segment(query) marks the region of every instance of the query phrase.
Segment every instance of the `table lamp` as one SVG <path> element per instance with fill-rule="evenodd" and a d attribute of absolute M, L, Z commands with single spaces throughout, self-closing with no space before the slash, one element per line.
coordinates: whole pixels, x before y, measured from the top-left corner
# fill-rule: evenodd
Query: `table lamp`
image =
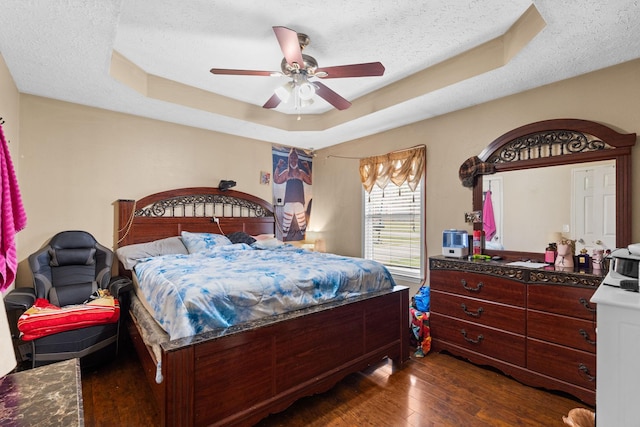
<path fill-rule="evenodd" d="M 0 378 L 1 378 L 13 371 L 16 366 L 16 360 L 12 338 L 4 303 L 4 295 L 0 294 Z"/>

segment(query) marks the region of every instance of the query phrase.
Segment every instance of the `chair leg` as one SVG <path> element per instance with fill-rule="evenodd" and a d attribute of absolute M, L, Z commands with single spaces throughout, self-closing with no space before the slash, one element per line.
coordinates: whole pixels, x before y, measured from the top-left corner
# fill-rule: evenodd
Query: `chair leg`
<path fill-rule="evenodd" d="M 35 368 L 36 366 L 36 350 L 35 343 L 32 339 L 31 344 L 32 351 L 31 352 L 32 364 L 32 368 Z"/>
<path fill-rule="evenodd" d="M 120 320 L 118 320 L 117 328 L 116 333 L 115 352 L 115 357 L 117 357 L 119 353 L 119 347 L 120 333 L 119 335 L 120 329 Z"/>

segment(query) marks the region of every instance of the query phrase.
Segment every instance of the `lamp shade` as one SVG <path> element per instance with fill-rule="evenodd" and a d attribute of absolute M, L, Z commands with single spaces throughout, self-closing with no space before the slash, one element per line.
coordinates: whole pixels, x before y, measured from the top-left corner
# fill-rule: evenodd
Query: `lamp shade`
<path fill-rule="evenodd" d="M 274 92 L 283 103 L 287 103 L 291 95 L 292 91 L 292 87 L 291 83 L 288 82 L 281 86 L 282 87 L 277 87 Z"/>
<path fill-rule="evenodd" d="M 303 101 L 307 101 L 312 99 L 311 98 L 315 95 L 315 88 L 312 84 L 307 81 L 306 81 L 299 85 L 298 89 L 298 94 L 299 98 Z"/>
<path fill-rule="evenodd" d="M 16 366 L 16 361 L 11 333 L 6 313 L 4 302 L 4 295 L 0 294 L 0 377 L 3 377 L 12 371 Z"/>
<path fill-rule="evenodd" d="M 553 232 L 548 234 L 547 241 L 550 243 L 559 243 L 562 239 L 562 233 L 558 232 Z"/>

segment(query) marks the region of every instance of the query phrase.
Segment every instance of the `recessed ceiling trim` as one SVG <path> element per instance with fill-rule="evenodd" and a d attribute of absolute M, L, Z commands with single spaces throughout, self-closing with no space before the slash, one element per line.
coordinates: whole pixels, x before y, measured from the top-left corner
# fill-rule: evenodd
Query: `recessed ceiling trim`
<path fill-rule="evenodd" d="M 110 76 L 144 96 L 196 109 L 287 131 L 320 131 L 329 129 L 410 100 L 448 86 L 480 75 L 505 65 L 533 39 L 547 25 L 535 6 L 531 5 L 504 34 L 480 45 L 359 98 L 353 101 L 351 108 L 342 111 L 332 110 L 322 114 L 303 115 L 303 120 L 297 120 L 297 116 L 266 109 L 148 73 L 116 51 L 112 51 Z"/>

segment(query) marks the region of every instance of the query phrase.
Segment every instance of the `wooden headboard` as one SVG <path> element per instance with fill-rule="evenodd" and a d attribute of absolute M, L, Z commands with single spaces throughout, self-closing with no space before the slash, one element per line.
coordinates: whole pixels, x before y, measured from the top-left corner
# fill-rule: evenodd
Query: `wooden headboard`
<path fill-rule="evenodd" d="M 171 190 L 153 194 L 137 200 L 119 200 L 115 202 L 116 217 L 116 244 L 114 249 L 131 244 L 142 243 L 173 236 L 179 236 L 182 231 L 228 234 L 239 230 L 251 235 L 275 234 L 275 219 L 272 205 L 264 200 L 246 193 L 232 190 L 221 191 L 217 188 L 207 187 L 191 187 Z"/>

